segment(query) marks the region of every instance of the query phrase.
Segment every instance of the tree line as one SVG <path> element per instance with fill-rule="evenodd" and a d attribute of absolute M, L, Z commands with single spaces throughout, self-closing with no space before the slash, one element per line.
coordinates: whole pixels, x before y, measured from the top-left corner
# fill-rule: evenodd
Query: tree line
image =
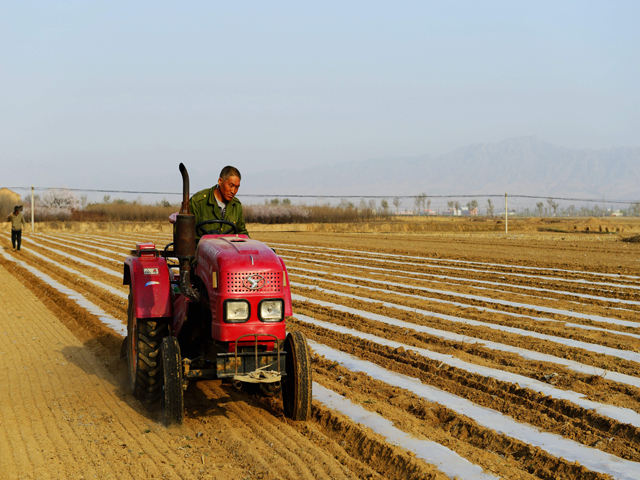
<path fill-rule="evenodd" d="M 338 204 L 309 205 L 295 204 L 288 198 L 275 197 L 264 201 L 264 204 L 245 204 L 246 220 L 264 223 L 364 221 L 396 215 L 463 215 L 492 217 L 504 215 L 504 206 L 499 210 L 490 197 L 483 201 L 476 199 L 454 199 L 430 198 L 425 192 L 412 197 L 412 203 L 401 197 L 359 199 L 357 203 L 349 199 L 341 199 Z M 49 190 L 35 196 L 36 207 L 35 214 L 36 220 L 71 220 L 88 221 L 107 220 L 116 221 L 133 220 L 137 221 L 166 219 L 169 214 L 179 209 L 179 204 L 164 199 L 151 204 L 136 200 L 112 199 L 110 195 L 105 195 L 100 202 L 89 202 L 86 195 L 78 196 L 68 190 Z M 596 217 L 614 215 L 634 217 L 640 217 L 640 202 L 628 203 L 626 208 L 614 209 L 596 204 L 576 204 L 561 203 L 551 197 L 526 206 L 510 207 L 509 214 L 530 217 Z M 25 207 L 25 213 L 29 213 L 30 197 L 22 201 Z M 2 204 L 0 210 L 8 210 L 10 206 Z M 432 209 L 434 200 L 438 201 L 437 208 Z"/>

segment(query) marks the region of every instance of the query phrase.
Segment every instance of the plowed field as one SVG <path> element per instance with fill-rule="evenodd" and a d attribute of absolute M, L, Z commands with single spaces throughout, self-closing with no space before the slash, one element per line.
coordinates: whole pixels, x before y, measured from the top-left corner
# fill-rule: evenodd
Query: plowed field
<path fill-rule="evenodd" d="M 0 466 L 3 478 L 447 478 L 572 479 L 640 479 L 640 245 L 600 236 L 466 234 L 372 234 L 256 233 L 254 237 L 271 245 L 287 264 L 294 302 L 294 315 L 287 325 L 306 334 L 313 352 L 314 399 L 312 420 L 302 423 L 285 420 L 279 398 L 267 399 L 212 381 L 196 383 L 185 393 L 186 415 L 184 426 L 167 429 L 159 424 L 159 411 L 149 411 L 128 394 L 119 352 L 126 321 L 127 290 L 122 284 L 122 262 L 136 242 L 152 240 L 162 246 L 172 240 L 165 233 L 97 234 L 54 233 L 25 235 L 21 252 L 14 252 L 5 238 L 0 243 L 0 273 L 2 280 L 0 335 Z"/>

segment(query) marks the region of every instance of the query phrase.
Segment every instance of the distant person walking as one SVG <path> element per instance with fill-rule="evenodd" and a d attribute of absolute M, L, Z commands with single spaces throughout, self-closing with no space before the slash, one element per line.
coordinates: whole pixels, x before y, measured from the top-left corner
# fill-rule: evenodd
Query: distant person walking
<path fill-rule="evenodd" d="M 11 222 L 11 236 L 12 246 L 14 250 L 20 250 L 21 245 L 22 227 L 26 222 L 24 216 L 22 212 L 24 206 L 18 205 L 14 207 L 14 211 L 8 216 L 7 221 Z"/>

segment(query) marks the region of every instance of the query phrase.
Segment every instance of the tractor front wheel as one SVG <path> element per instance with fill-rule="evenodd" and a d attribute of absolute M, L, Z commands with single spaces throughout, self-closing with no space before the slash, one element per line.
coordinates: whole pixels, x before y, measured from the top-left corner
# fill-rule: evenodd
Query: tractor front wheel
<path fill-rule="evenodd" d="M 162 319 L 155 319 L 151 320 L 139 319 L 135 316 L 135 312 L 132 292 L 129 293 L 127 332 L 127 337 L 125 341 L 126 354 L 128 369 L 129 388 L 135 397 L 147 403 L 153 403 L 159 399 L 162 385 L 160 358 L 160 342 L 168 333 L 167 323 Z"/>
<path fill-rule="evenodd" d="M 285 370 L 286 374 L 283 379 L 282 386 L 283 408 L 286 417 L 295 420 L 306 420 L 310 417 L 311 411 L 312 387 L 312 380 L 310 354 L 305 337 L 302 333 L 296 331 L 288 334 L 285 340 L 284 349 L 286 351 Z"/>
<path fill-rule="evenodd" d="M 179 344 L 176 337 L 170 336 L 162 338 L 161 349 L 163 376 L 162 414 L 165 425 L 178 424 L 182 423 L 184 416 L 183 382 L 182 367 L 182 359 Z"/>

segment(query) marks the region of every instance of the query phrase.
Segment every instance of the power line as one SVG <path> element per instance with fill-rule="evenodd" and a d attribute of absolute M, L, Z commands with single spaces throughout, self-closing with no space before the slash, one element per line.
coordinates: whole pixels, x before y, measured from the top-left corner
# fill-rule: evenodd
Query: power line
<path fill-rule="evenodd" d="M 404 195 L 322 195 L 300 194 L 268 194 L 242 193 L 240 197 L 255 197 L 302 198 L 347 199 L 387 199 L 392 198 L 409 199 L 413 199 L 422 197 L 426 199 L 441 198 L 504 198 L 505 194 L 442 194 L 428 195 L 424 194 Z M 163 195 L 172 195 L 181 196 L 182 192 L 150 191 L 124 190 L 94 189 L 82 188 L 52 187 L 37 187 L 33 186 L 34 190 L 40 191 L 55 190 L 60 190 L 76 192 L 107 193 L 134 194 Z M 508 194 L 508 198 L 544 199 L 583 202 L 617 204 L 625 204 L 640 203 L 640 200 L 615 200 L 584 198 L 562 197 L 542 195 Z M 32 187 L 17 186 L 7 188 L 15 190 L 30 190 Z"/>
<path fill-rule="evenodd" d="M 174 195 L 182 195 L 182 193 L 172 192 L 148 191 L 119 190 L 99 189 L 76 188 L 62 187 L 39 187 L 33 186 L 34 190 L 38 191 L 57 190 L 80 192 L 103 193 L 115 193 L 138 194 L 151 194 Z M 32 187 L 7 187 L 5 188 L 20 190 L 30 190 Z"/>

